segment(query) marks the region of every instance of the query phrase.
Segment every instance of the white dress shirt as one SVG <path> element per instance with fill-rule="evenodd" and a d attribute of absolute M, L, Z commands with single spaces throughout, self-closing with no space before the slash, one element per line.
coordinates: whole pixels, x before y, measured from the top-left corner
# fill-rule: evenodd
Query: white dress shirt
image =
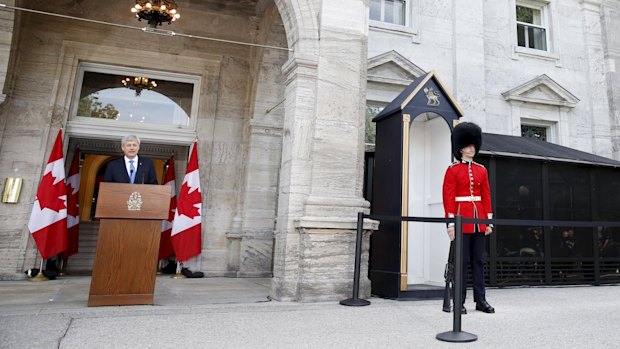
<path fill-rule="evenodd" d="M 129 178 L 131 178 L 130 164 L 130 160 L 133 160 L 133 164 L 136 172 L 137 170 L 139 161 L 138 156 L 137 154 L 135 157 L 136 158 L 130 159 L 126 156 L 124 156 L 125 166 L 126 164 L 126 170 L 128 174 Z"/>

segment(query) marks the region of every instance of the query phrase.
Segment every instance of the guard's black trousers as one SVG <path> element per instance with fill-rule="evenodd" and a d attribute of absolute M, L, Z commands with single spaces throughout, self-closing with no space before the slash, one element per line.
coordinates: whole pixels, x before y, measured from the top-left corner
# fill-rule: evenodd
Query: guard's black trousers
<path fill-rule="evenodd" d="M 484 233 L 477 232 L 472 234 L 463 234 L 463 251 L 462 255 L 463 261 L 462 266 L 462 301 L 465 302 L 467 286 L 467 281 L 468 263 L 471 263 L 472 270 L 474 301 L 478 302 L 486 300 L 485 295 L 484 268 L 484 255 L 485 251 L 486 237 Z"/>

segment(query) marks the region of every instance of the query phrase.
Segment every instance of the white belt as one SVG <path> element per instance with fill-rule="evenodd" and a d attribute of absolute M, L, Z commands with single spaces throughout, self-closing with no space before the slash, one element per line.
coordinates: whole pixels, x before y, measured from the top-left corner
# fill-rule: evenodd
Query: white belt
<path fill-rule="evenodd" d="M 455 199 L 456 202 L 472 202 L 481 201 L 481 197 L 479 196 L 459 196 L 455 197 Z"/>

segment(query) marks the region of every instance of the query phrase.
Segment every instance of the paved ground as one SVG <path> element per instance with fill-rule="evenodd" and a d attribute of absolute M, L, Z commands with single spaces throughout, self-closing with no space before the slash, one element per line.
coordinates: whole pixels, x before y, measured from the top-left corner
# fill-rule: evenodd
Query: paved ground
<path fill-rule="evenodd" d="M 542 288 L 488 289 L 488 298 L 498 311 L 491 315 L 473 311 L 473 303 L 467 302 L 469 313 L 462 318 L 462 329 L 479 336 L 476 342 L 458 344 L 441 342 L 435 339 L 437 333 L 452 330 L 453 315 L 441 312 L 441 301 L 395 301 L 373 298 L 369 307 L 346 307 L 334 302 L 300 304 L 268 301 L 269 279 L 214 278 L 174 280 L 162 275 L 157 280 L 155 306 L 86 307 L 90 277 L 72 277 L 39 283 L 24 281 L 0 281 L 0 348 L 345 348 L 495 348 L 620 348 L 620 286 Z"/>

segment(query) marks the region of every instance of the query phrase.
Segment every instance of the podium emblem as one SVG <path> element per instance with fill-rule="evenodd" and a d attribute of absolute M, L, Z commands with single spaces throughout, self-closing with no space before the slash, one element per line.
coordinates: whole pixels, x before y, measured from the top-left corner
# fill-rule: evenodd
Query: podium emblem
<path fill-rule="evenodd" d="M 127 209 L 130 211 L 140 211 L 143 203 L 141 195 L 139 192 L 133 192 L 129 197 L 128 201 L 127 202 Z"/>

